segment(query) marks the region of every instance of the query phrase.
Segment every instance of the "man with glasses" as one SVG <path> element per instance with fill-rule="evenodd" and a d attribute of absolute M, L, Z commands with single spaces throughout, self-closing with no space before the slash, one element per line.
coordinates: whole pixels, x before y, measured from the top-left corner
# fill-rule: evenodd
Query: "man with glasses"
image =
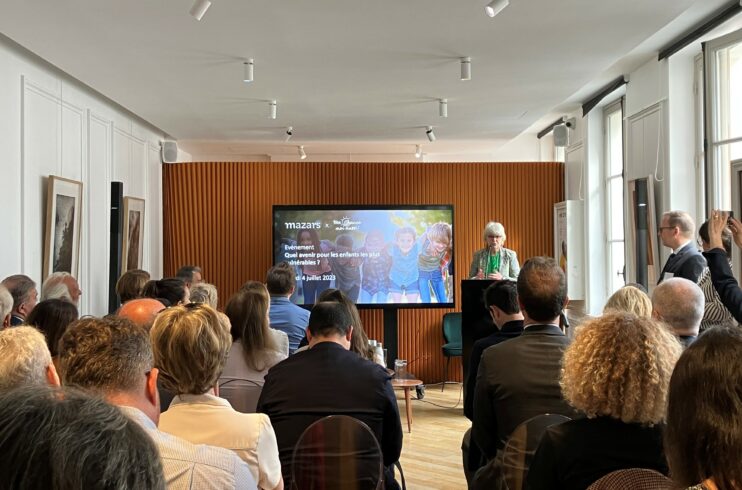
<path fill-rule="evenodd" d="M 659 228 L 659 236 L 663 245 L 672 249 L 672 253 L 665 264 L 659 279 L 658 284 L 664 280 L 673 277 L 684 278 L 697 283 L 706 265 L 706 261 L 701 254 L 693 240 L 695 229 L 695 224 L 692 218 L 686 211 L 669 211 L 663 214 L 661 224 Z"/>
<path fill-rule="evenodd" d="M 505 248 L 504 245 L 506 238 L 504 226 L 496 222 L 490 222 L 485 225 L 483 233 L 483 238 L 486 246 L 474 253 L 469 274 L 470 279 L 516 280 L 518 276 L 520 269 L 519 263 L 515 251 Z"/>

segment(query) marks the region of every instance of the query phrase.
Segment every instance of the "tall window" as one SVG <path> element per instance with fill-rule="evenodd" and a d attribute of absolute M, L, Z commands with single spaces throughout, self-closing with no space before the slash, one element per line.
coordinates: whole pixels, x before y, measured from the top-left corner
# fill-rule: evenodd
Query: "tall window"
<path fill-rule="evenodd" d="M 623 150 L 624 146 L 623 137 L 623 98 L 604 108 L 604 163 L 606 208 L 606 248 L 608 252 L 607 289 L 608 296 L 625 284 L 625 250 L 624 227 L 624 165 Z"/>
<path fill-rule="evenodd" d="M 711 176 L 710 185 L 710 206 L 714 208 L 732 209 L 731 194 L 731 172 L 732 162 L 742 159 L 742 94 L 742 29 L 707 43 L 705 55 L 707 90 L 707 146 L 707 168 Z"/>

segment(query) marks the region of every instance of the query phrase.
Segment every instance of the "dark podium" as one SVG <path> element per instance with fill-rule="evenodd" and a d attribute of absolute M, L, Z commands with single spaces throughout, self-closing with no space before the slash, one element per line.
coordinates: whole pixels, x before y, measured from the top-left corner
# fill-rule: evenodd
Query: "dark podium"
<path fill-rule="evenodd" d="M 461 281 L 462 301 L 462 358 L 464 381 L 468 378 L 469 360 L 474 342 L 495 332 L 496 330 L 491 317 L 484 304 L 483 296 L 484 290 L 496 280 L 478 280 L 467 279 Z"/>

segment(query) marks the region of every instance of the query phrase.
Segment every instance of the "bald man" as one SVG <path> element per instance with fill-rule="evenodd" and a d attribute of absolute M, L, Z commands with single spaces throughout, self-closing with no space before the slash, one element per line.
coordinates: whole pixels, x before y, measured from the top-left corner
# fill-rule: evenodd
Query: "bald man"
<path fill-rule="evenodd" d="M 137 325 L 144 328 L 149 331 L 158 313 L 166 308 L 161 302 L 151 298 L 139 298 L 128 301 L 122 305 L 117 314 L 118 317 L 125 318 Z M 160 401 L 160 411 L 165 413 L 175 395 L 162 387 L 159 378 L 157 383 Z"/>
<path fill-rule="evenodd" d="M 137 298 L 129 301 L 123 304 L 119 310 L 116 316 L 128 319 L 137 325 L 144 327 L 149 330 L 152 325 L 157 314 L 166 307 L 160 302 L 151 298 Z"/>

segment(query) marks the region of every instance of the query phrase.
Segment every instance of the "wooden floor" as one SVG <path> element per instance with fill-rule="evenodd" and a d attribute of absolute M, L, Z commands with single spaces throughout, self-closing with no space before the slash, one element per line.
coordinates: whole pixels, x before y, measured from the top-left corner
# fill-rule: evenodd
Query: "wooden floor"
<path fill-rule="evenodd" d="M 466 489 L 466 482 L 462 468 L 461 443 L 463 435 L 472 424 L 463 416 L 463 395 L 460 384 L 447 384 L 442 394 L 439 385 L 427 386 L 424 400 L 417 400 L 412 398 L 413 417 L 412 432 L 408 434 L 405 413 L 403 392 L 396 389 L 404 434 L 402 455 L 400 459 L 405 476 L 407 488 L 411 490 L 433 489 L 454 490 Z M 439 407 L 426 402 L 431 402 L 443 407 Z"/>

